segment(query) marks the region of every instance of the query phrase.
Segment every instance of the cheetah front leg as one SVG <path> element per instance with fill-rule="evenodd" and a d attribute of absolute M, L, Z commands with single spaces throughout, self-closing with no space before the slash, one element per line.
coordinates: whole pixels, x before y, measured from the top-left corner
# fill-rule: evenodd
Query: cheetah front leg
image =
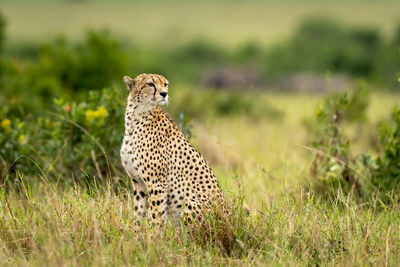
<path fill-rule="evenodd" d="M 149 189 L 149 194 L 148 198 L 149 202 L 149 215 L 150 219 L 155 225 L 159 225 L 159 226 L 163 225 L 166 221 L 168 215 L 167 210 L 168 212 L 168 185 L 160 182 L 152 185 L 150 191 Z"/>
<path fill-rule="evenodd" d="M 149 204 L 148 203 L 148 197 L 146 193 L 146 186 L 142 179 L 132 179 L 133 183 L 134 193 L 134 215 L 137 219 L 142 220 L 146 217 Z"/>

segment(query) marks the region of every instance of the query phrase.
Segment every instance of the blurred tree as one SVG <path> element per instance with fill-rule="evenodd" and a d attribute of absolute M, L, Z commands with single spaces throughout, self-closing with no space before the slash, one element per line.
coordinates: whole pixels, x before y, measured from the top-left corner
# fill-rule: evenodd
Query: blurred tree
<path fill-rule="evenodd" d="M 376 72 L 376 65 L 380 58 L 383 41 L 379 33 L 376 29 L 366 28 L 346 28 L 334 21 L 329 20 L 325 18 L 311 18 L 302 23 L 294 35 L 289 41 L 274 48 L 268 53 L 267 60 L 268 64 L 267 71 L 270 75 L 275 76 L 290 72 L 305 71 L 310 71 L 322 73 L 329 71 L 340 73 L 346 73 L 358 77 L 372 77 Z"/>

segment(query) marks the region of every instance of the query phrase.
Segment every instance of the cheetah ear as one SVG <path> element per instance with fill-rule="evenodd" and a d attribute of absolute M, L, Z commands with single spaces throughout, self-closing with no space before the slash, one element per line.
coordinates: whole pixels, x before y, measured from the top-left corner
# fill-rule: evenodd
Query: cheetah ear
<path fill-rule="evenodd" d="M 125 77 L 124 75 L 123 80 L 126 85 L 128 90 L 132 90 L 135 86 L 136 84 L 136 80 L 131 78 L 132 77 L 126 76 Z"/>

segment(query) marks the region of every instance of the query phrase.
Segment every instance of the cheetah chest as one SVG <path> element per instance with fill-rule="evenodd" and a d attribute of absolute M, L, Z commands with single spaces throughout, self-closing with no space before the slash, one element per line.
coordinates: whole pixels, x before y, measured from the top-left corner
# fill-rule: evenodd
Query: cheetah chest
<path fill-rule="evenodd" d="M 129 175 L 129 176 L 134 177 L 137 179 L 141 178 L 138 171 L 139 167 L 139 157 L 136 142 L 137 144 L 137 136 L 129 135 L 131 134 L 127 133 L 124 138 L 120 153 L 122 164 L 124 168 Z"/>

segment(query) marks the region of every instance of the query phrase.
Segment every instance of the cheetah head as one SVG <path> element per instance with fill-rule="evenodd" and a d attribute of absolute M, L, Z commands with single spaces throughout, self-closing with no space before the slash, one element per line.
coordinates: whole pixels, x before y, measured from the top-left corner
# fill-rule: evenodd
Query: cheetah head
<path fill-rule="evenodd" d="M 156 74 L 141 74 L 136 77 L 132 78 L 128 76 L 124 76 L 123 80 L 127 87 L 130 92 L 130 99 L 137 103 L 139 105 L 150 108 L 154 107 L 156 105 L 162 105 L 168 102 L 168 81 L 164 76 Z"/>

